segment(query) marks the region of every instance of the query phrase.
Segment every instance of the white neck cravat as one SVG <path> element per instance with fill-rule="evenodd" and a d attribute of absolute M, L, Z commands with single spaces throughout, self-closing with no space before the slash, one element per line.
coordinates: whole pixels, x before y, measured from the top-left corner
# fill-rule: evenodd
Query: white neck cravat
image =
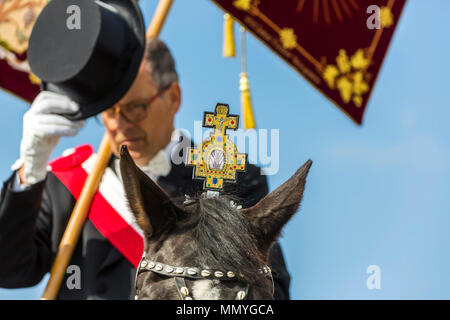
<path fill-rule="evenodd" d="M 147 174 L 152 180 L 156 181 L 158 177 L 163 176 L 167 176 L 170 172 L 172 168 L 171 155 L 173 149 L 180 143 L 184 140 L 188 141 L 189 139 L 184 136 L 181 131 L 175 129 L 172 134 L 171 141 L 165 148 L 160 150 L 147 165 L 143 166 L 138 166 L 141 170 Z M 117 174 L 121 181 L 120 168 L 120 159 L 116 159 L 114 164 Z"/>
<path fill-rule="evenodd" d="M 152 159 L 147 165 L 143 166 L 139 166 L 140 169 L 152 178 L 154 179 L 160 176 L 167 176 L 169 173 L 171 169 L 171 164 L 166 151 L 162 148 Z"/>
<path fill-rule="evenodd" d="M 171 165 L 170 160 L 167 153 L 163 148 L 157 154 L 157 155 L 153 157 L 147 165 L 143 166 L 138 166 L 141 170 L 149 176 L 152 180 L 156 181 L 159 176 L 167 176 L 171 169 Z M 114 166 L 118 177 L 122 182 L 122 178 L 120 172 L 120 159 L 115 159 Z"/>

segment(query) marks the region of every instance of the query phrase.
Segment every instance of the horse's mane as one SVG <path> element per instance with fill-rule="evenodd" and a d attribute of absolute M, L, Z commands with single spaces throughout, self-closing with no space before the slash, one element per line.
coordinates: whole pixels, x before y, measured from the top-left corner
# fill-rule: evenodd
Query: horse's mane
<path fill-rule="evenodd" d="M 265 262 L 262 254 L 256 245 L 256 240 L 252 232 L 249 224 L 241 212 L 230 204 L 232 198 L 228 196 L 221 196 L 217 198 L 208 198 L 198 197 L 191 200 L 193 204 L 189 205 L 189 213 L 182 214 L 178 214 L 178 224 L 185 227 L 193 230 L 193 236 L 197 244 L 199 251 L 195 262 L 198 266 L 202 266 L 235 272 L 240 277 L 247 282 L 255 284 L 260 280 L 260 276 L 257 271 L 265 264 Z"/>

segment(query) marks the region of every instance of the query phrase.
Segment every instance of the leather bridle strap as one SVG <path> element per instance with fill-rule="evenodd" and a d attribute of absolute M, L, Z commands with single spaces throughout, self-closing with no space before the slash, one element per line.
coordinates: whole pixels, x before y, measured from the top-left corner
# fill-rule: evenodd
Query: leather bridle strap
<path fill-rule="evenodd" d="M 184 278 L 180 277 L 176 277 L 174 278 L 177 290 L 178 293 L 182 301 L 183 300 L 193 300 L 190 294 L 189 290 L 187 286 Z"/>
<path fill-rule="evenodd" d="M 158 274 L 169 277 L 173 277 L 174 279 L 177 290 L 182 300 L 192 300 L 190 293 L 185 281 L 185 278 L 193 280 L 208 280 L 231 281 L 237 281 L 239 280 L 234 271 L 224 271 L 217 269 L 209 269 L 193 267 L 177 267 L 154 261 L 147 260 L 144 254 L 139 264 L 136 274 L 135 281 L 136 295 L 135 299 L 139 299 L 139 291 L 137 287 L 137 279 L 139 274 L 147 271 L 151 271 Z M 270 278 L 272 282 L 272 295 L 274 292 L 274 282 L 270 267 L 264 265 L 263 268 L 257 270 L 257 272 Z M 241 300 L 247 297 L 249 287 L 247 284 L 245 290 L 241 290 L 237 293 L 236 298 L 237 300 Z"/>
<path fill-rule="evenodd" d="M 203 269 L 195 267 L 177 267 L 165 264 L 160 262 L 150 261 L 144 258 L 140 263 L 138 272 L 151 271 L 165 276 L 174 277 L 181 277 L 196 280 L 212 280 L 229 281 L 233 281 L 237 280 L 236 274 L 232 271 L 224 271 L 217 269 Z M 268 269 L 264 269 L 267 270 L 263 273 L 268 273 Z M 264 268 L 259 270 L 261 272 Z"/>

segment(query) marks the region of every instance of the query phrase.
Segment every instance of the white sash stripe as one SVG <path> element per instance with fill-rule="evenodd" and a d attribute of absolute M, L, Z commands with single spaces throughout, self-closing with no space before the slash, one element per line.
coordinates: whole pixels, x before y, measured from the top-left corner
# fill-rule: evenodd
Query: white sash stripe
<path fill-rule="evenodd" d="M 144 235 L 142 229 L 138 225 L 134 216 L 130 209 L 129 209 L 125 194 L 125 191 L 122 184 L 111 168 L 107 167 L 101 181 L 99 188 L 99 192 L 105 199 L 116 211 L 143 239 Z M 96 154 L 93 154 L 84 162 L 82 164 L 83 169 L 89 174 L 90 174 L 95 163 L 97 156 Z"/>

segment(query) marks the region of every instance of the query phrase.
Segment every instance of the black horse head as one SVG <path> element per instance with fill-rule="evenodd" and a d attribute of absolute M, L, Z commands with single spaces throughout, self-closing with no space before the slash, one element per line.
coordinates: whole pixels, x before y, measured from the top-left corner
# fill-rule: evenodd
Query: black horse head
<path fill-rule="evenodd" d="M 150 299 L 218 299 L 223 300 L 244 299 L 273 299 L 273 286 L 270 269 L 266 266 L 268 262 L 269 251 L 284 226 L 298 209 L 303 195 L 307 173 L 313 161 L 308 160 L 289 180 L 248 209 L 239 209 L 225 196 L 213 198 L 200 197 L 186 201 L 171 198 L 136 165 L 124 146 L 121 151 L 121 173 L 128 201 L 137 222 L 144 232 L 144 257 L 139 268 L 136 283 L 139 298 Z"/>

